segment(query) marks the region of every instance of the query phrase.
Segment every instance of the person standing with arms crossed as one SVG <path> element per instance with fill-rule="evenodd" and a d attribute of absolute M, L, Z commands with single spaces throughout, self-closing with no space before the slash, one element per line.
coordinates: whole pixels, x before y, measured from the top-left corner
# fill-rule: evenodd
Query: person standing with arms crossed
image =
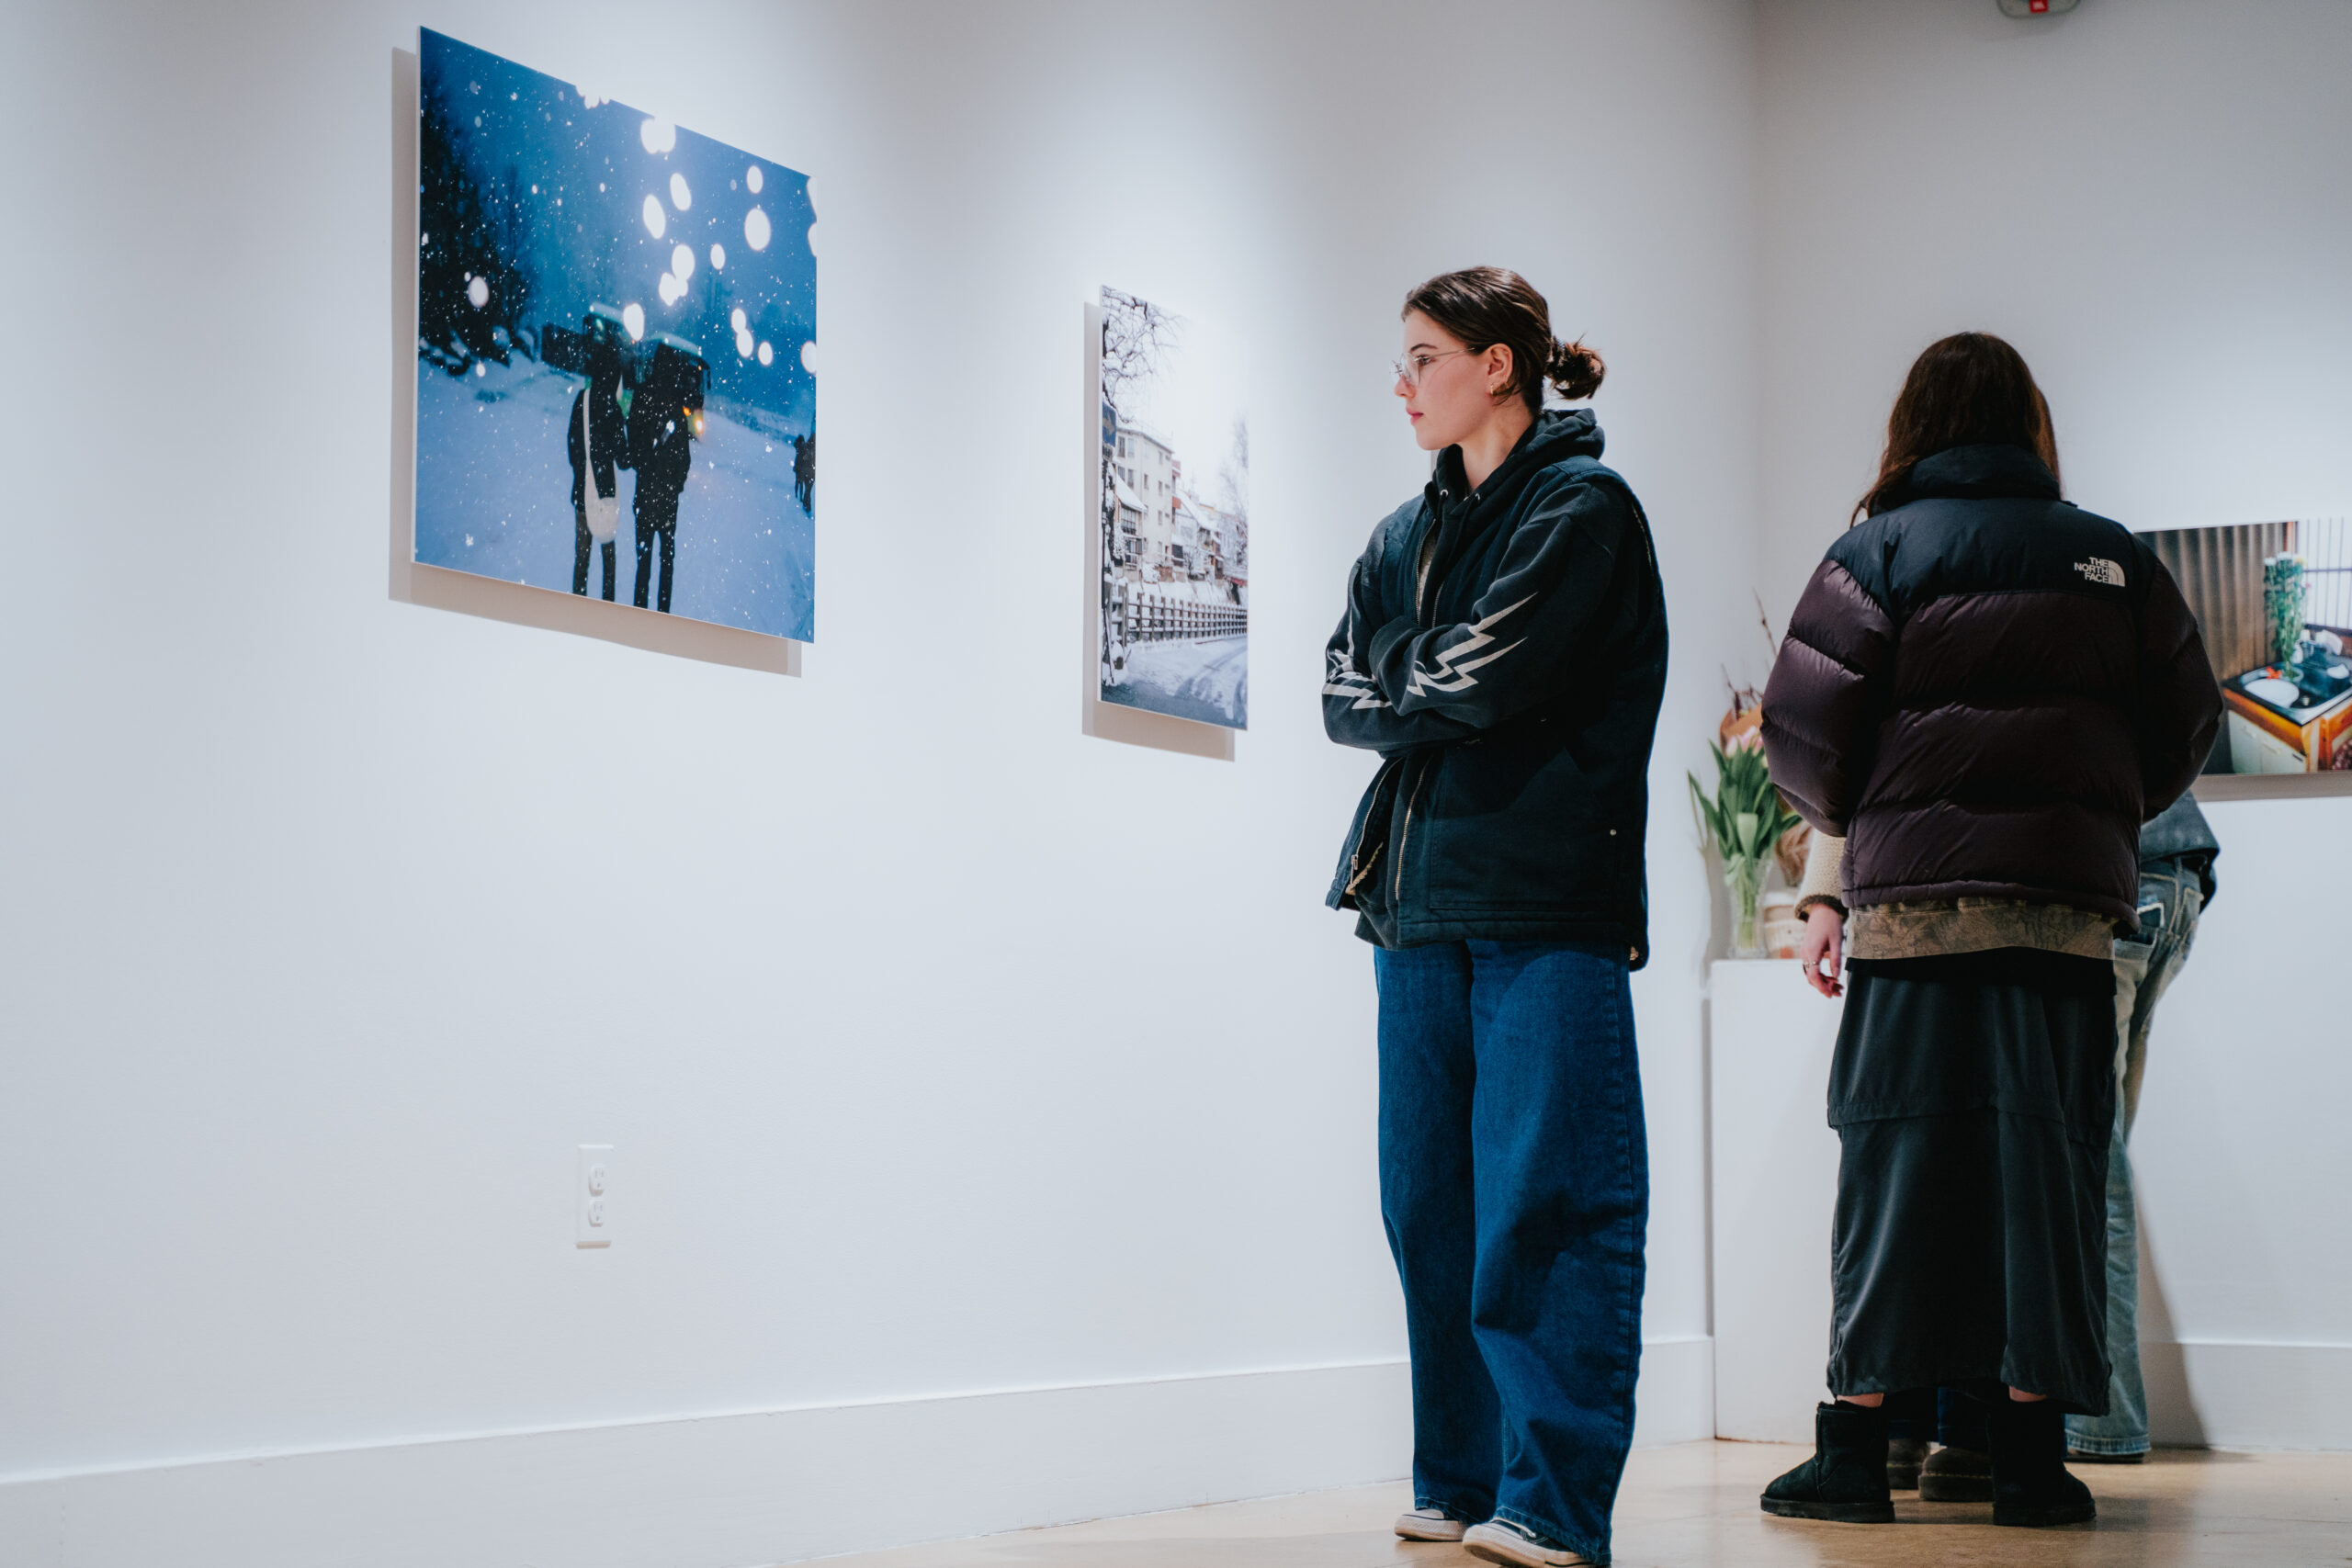
<path fill-rule="evenodd" d="M 1649 956 L 1644 865 L 1647 771 L 1665 678 L 1668 634 L 1663 592 L 1645 517 L 1625 480 L 1599 462 L 1603 438 L 1590 410 L 1544 409 L 1546 382 L 1567 400 L 1589 397 L 1604 373 L 1598 354 L 1554 338 L 1546 301 L 1517 274 L 1486 266 L 1436 276 L 1408 295 L 1395 390 L 1434 470 L 1426 488 L 1381 524 L 1349 577 L 1347 610 L 1327 649 L 1326 732 L 1383 758 L 1352 823 L 1328 902 L 1357 912 L 1378 986 L 1382 1212 L 1405 1295 L 1415 1408 L 1414 1507 L 1395 1527 L 1407 1540 L 1460 1540 L 1475 1558 L 1528 1568 L 1609 1561 L 1611 1517 L 1634 1424 L 1648 1191 L 1645 1124 L 1627 974 Z"/>

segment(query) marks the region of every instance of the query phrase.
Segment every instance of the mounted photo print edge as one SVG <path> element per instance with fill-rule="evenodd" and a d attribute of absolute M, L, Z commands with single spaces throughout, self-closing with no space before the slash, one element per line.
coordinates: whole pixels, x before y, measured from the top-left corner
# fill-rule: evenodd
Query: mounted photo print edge
<path fill-rule="evenodd" d="M 393 51 L 395 161 L 393 598 L 707 660 L 797 675 L 800 644 L 814 639 L 815 265 L 806 175 L 581 91 L 503 58 L 420 28 L 416 55 Z M 493 175 L 459 168 L 446 101 L 435 128 L 435 85 L 486 106 L 471 125 L 511 134 L 492 149 Z M 631 266 L 652 273 L 659 240 L 675 241 L 648 300 Z M 644 186 L 637 238 L 608 221 Z M 456 212 L 458 243 L 435 244 L 428 223 Z M 528 136 L 494 122 L 502 86 L 508 121 L 537 116 Z M 505 558 L 465 560 L 466 547 L 506 543 Z M 638 506 L 632 467 L 663 487 Z M 585 391 L 594 386 L 613 404 L 590 423 Z M 578 332 L 567 327 L 572 293 L 590 297 Z M 476 434 L 501 421 L 527 430 L 486 442 Z M 583 468 L 604 504 L 583 505 Z M 592 138 L 582 121 L 599 109 L 607 117 Z M 535 135 L 546 158 L 524 168 Z M 726 353 L 707 352 L 732 327 Z"/>
<path fill-rule="evenodd" d="M 1080 730 L 1084 736 L 1119 743 L 1227 761 L 1236 761 L 1235 728 L 1163 715 L 1102 700 L 1100 678 L 1102 613 L 1102 444 L 1100 355 L 1102 311 L 1099 303 L 1090 299 L 1081 306 L 1081 401 L 1079 432 L 1081 478 L 1080 636 Z"/>
<path fill-rule="evenodd" d="M 1087 413 L 1091 448 L 1086 498 L 1092 621 L 1087 644 L 1094 724 L 1113 708 L 1236 731 L 1248 726 L 1248 431 L 1237 349 L 1195 342 L 1199 324 L 1142 298 L 1104 286 L 1088 308 Z"/>

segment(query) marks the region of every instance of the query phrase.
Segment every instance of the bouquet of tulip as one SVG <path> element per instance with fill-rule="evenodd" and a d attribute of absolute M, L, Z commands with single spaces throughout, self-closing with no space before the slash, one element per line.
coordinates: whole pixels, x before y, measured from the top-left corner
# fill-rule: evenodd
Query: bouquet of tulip
<path fill-rule="evenodd" d="M 1699 817 L 1725 863 L 1724 880 L 1734 898 L 1736 954 L 1742 956 L 1761 955 L 1758 905 L 1767 862 L 1783 835 L 1803 820 L 1787 807 L 1771 783 L 1758 728 L 1742 725 L 1727 745 L 1710 744 L 1718 766 L 1717 794 L 1710 800 L 1694 776 L 1686 774 Z"/>

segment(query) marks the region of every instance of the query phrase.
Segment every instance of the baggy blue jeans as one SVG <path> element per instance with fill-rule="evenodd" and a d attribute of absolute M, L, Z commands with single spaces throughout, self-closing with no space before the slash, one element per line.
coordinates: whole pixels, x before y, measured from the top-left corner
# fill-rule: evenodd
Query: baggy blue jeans
<path fill-rule="evenodd" d="M 1546 1536 L 1599 1562 L 1608 1562 L 1611 1516 L 1632 1437 L 1648 1197 L 1645 1133 L 1626 957 L 1623 946 L 1475 941 L 1377 951 L 1382 1213 L 1406 1298 L 1415 1425 L 1414 1503 L 1473 1523 L 1496 1516 Z"/>
<path fill-rule="evenodd" d="M 2201 908 L 2201 882 L 2195 873 L 2165 860 L 2143 866 L 2138 907 L 2143 929 L 2135 937 L 2115 942 L 2119 1095 L 2108 1170 L 2107 1212 L 2108 1352 L 2111 1366 L 2108 1415 L 2096 1417 L 2068 1415 L 2065 1425 L 2069 1448 L 2089 1453 L 2129 1454 L 2148 1452 L 2151 1443 L 2136 1333 L 2138 1253 L 2135 1196 L 2125 1145 L 2145 1068 L 2147 1040 L 2156 1005 L 2188 956 Z"/>

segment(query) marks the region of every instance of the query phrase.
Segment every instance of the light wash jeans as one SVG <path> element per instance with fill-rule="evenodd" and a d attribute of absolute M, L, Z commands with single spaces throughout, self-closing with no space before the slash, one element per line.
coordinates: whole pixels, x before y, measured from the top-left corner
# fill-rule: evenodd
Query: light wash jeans
<path fill-rule="evenodd" d="M 2065 1419 L 2068 1446 L 2077 1451 L 2106 1454 L 2142 1454 L 2151 1448 L 2136 1331 L 2138 1247 L 2135 1201 L 2126 1144 L 2144 1072 L 2147 1034 L 2157 1003 L 2187 957 L 2202 905 L 2199 876 L 2169 861 L 2143 866 L 2139 896 L 2141 932 L 2114 943 L 2118 1037 L 2116 1063 L 2120 1088 L 2107 1179 L 2108 1354 L 2112 1366 L 2108 1415 L 2097 1417 L 2069 1415 Z"/>

